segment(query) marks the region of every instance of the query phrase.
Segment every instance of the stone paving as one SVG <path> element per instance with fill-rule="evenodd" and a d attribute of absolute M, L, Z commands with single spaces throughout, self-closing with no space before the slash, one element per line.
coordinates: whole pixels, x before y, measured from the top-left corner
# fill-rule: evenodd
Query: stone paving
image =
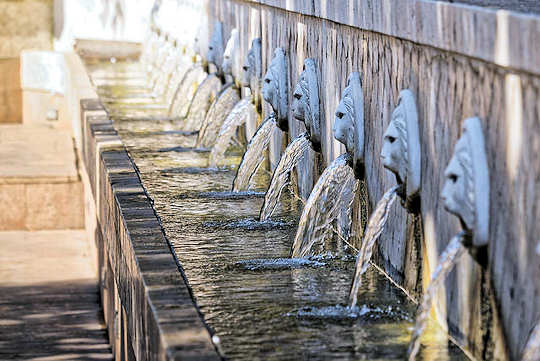
<path fill-rule="evenodd" d="M 17 232 L 0 232 L 0 360 L 24 359 L 41 360 L 113 360 L 103 319 L 99 298 L 94 251 L 87 240 L 85 231 L 53 231 Z"/>

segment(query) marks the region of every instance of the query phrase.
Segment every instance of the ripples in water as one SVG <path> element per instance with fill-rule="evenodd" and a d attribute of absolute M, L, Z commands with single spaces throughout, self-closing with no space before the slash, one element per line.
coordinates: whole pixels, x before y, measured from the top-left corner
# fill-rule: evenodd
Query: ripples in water
<path fill-rule="evenodd" d="M 175 146 L 173 147 L 167 147 L 159 149 L 158 152 L 191 152 L 204 153 L 208 153 L 212 150 L 209 148 L 197 148 L 189 147 Z"/>
<path fill-rule="evenodd" d="M 309 319 L 352 320 L 359 319 L 368 320 L 380 320 L 411 321 L 411 319 L 407 312 L 396 306 L 370 306 L 363 304 L 365 305 L 358 306 L 351 308 L 348 306 L 342 305 L 338 305 L 318 307 L 311 307 L 307 306 L 295 311 L 290 312 L 286 314 L 287 316 L 300 318 L 301 319 Z"/>
<path fill-rule="evenodd" d="M 246 191 L 238 192 L 228 191 L 220 192 L 212 191 L 210 192 L 205 192 L 197 193 L 198 197 L 204 198 L 223 199 L 231 199 L 229 200 L 240 199 L 253 198 L 255 197 L 260 198 L 264 197 L 265 193 L 256 191 Z"/>
<path fill-rule="evenodd" d="M 226 172 L 230 172 L 232 170 L 229 168 L 217 168 L 197 167 L 177 167 L 173 168 L 168 168 L 160 170 L 160 173 L 165 174 L 214 174 Z"/>
<path fill-rule="evenodd" d="M 259 221 L 258 219 L 253 218 L 248 219 L 219 221 L 204 222 L 202 226 L 206 227 L 228 229 L 260 230 L 281 229 L 289 229 L 295 226 L 292 222 L 288 222 L 276 220 Z"/>
<path fill-rule="evenodd" d="M 237 267 L 249 271 L 261 271 L 284 270 L 288 270 L 301 268 L 308 267 L 322 267 L 326 266 L 326 263 L 321 262 L 314 260 L 303 258 L 276 258 L 274 259 L 256 259 L 240 261 L 234 264 Z"/>

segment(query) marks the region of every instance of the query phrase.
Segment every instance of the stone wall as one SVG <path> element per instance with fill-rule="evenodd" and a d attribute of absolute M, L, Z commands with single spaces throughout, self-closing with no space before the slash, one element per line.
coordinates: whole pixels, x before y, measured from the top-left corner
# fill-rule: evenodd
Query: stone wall
<path fill-rule="evenodd" d="M 7 58 L 5 59 L 0 59 L 0 124 L 5 123 L 18 123 L 22 122 L 22 92 L 19 75 L 20 71 L 20 58 Z"/>
<path fill-rule="evenodd" d="M 323 125 L 322 157 L 315 163 L 313 158 L 301 166 L 298 176 L 301 192 L 305 197 L 320 173 L 320 166 L 325 166 L 344 150 L 332 137 L 333 115 L 349 72 L 360 71 L 363 80 L 366 144 L 366 182 L 371 210 L 385 190 L 395 183 L 394 177 L 383 169 L 379 159 L 383 133 L 388 124 L 400 90 L 409 87 L 417 100 L 422 152 L 421 214 L 415 219 L 397 205 L 392 210 L 389 225 L 379 240 L 377 261 L 393 279 L 418 296 L 426 285 L 441 253 L 450 239 L 460 228 L 457 219 L 443 210 L 440 198 L 444 171 L 460 133 L 462 121 L 469 116 L 478 116 L 483 120 L 491 182 L 490 238 L 488 263 L 485 268 L 467 256 L 460 262 L 436 300 L 436 316 L 457 342 L 476 357 L 484 359 L 518 359 L 530 332 L 540 317 L 540 258 L 536 251 L 540 229 L 540 158 L 536 155 L 540 150 L 540 57 L 537 49 L 532 48 L 540 39 L 540 21 L 536 18 L 458 5 L 417 0 L 380 2 L 376 1 L 345 1 L 337 8 L 333 2 L 212 0 L 207 3 L 210 31 L 215 19 L 224 22 L 226 36 L 234 26 L 241 32 L 241 53 L 245 55 L 253 37 L 261 37 L 263 46 L 263 69 L 267 67 L 275 47 L 284 47 L 289 59 L 289 90 L 294 87 L 306 57 L 316 58 L 320 72 Z M 303 130 L 301 125 L 290 117 L 290 133 L 285 137 L 276 137 L 272 145 L 271 160 L 275 164 L 284 145 Z"/>
<path fill-rule="evenodd" d="M 52 50 L 53 12 L 53 0 L 0 0 L 0 14 L 2 14 L 2 20 L 0 23 L 0 58 L 17 58 L 22 50 L 36 49 L 37 50 Z"/>
<path fill-rule="evenodd" d="M 23 97 L 19 78 L 20 64 L 19 58 L 21 51 L 29 49 L 48 50 L 52 49 L 53 13 L 53 0 L 0 0 L 0 14 L 2 18 L 0 22 L 0 123 L 18 123 L 22 122 Z"/>

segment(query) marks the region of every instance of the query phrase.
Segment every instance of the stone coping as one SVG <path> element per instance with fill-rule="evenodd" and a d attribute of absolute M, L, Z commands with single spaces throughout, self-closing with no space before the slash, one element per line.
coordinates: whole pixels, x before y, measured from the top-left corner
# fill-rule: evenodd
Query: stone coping
<path fill-rule="evenodd" d="M 121 327 L 127 335 L 128 349 L 126 359 L 145 360 L 220 360 L 211 340 L 211 336 L 196 306 L 182 269 L 173 254 L 152 205 L 152 201 L 147 195 L 142 185 L 136 168 L 107 116 L 84 116 L 84 110 L 93 111 L 99 107 L 95 101 L 81 100 L 82 117 L 85 122 L 83 137 L 84 150 L 83 161 L 88 174 L 95 202 L 98 226 L 96 241 L 100 255 L 100 267 L 102 294 L 109 292 L 107 284 L 117 285 L 113 288 L 121 304 Z M 106 318 L 110 331 L 118 327 L 110 325 L 118 323 L 116 317 Z M 108 283 L 102 280 L 112 277 L 114 282 Z"/>
<path fill-rule="evenodd" d="M 97 59 L 107 59 L 114 57 L 120 60 L 123 59 L 137 59 L 140 55 L 142 48 L 142 44 L 139 42 L 125 41 L 107 40 L 85 39 L 77 38 L 79 39 L 75 39 L 74 49 L 80 56 L 90 60 L 90 58 Z"/>
<path fill-rule="evenodd" d="M 339 0 L 339 6 L 333 1 L 279 0 L 234 0 L 265 5 L 320 18 L 370 31 L 376 32 L 480 59 L 501 66 L 540 75 L 540 16 L 463 4 L 426 0 Z"/>

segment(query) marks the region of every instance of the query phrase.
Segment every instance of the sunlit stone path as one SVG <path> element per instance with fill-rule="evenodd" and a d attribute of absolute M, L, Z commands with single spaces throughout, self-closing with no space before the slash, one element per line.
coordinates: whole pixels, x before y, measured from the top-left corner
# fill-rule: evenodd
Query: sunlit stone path
<path fill-rule="evenodd" d="M 62 230 L 29 232 L 23 231 L 0 232 L 0 360 L 113 360 L 103 320 L 99 297 L 93 254 L 87 243 L 85 231 Z"/>

